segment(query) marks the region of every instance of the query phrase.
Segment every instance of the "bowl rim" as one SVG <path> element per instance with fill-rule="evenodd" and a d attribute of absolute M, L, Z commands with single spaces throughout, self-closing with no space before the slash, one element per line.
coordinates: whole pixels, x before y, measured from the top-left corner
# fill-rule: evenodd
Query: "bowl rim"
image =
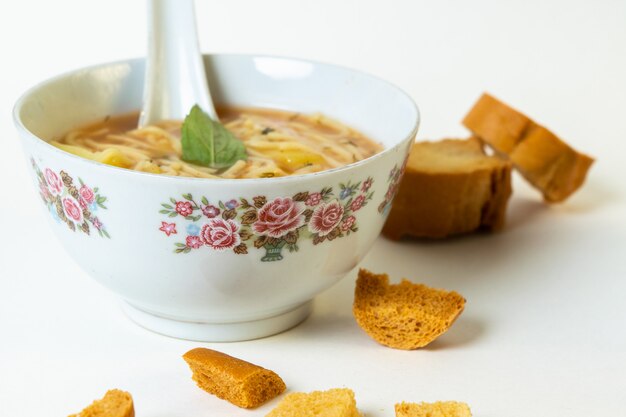
<path fill-rule="evenodd" d="M 118 167 L 87 159 L 59 149 L 30 131 L 23 123 L 20 116 L 21 109 L 28 98 L 42 88 L 79 72 L 88 72 L 107 67 L 123 64 L 134 64 L 145 61 L 144 57 L 116 60 L 77 68 L 63 72 L 39 82 L 22 93 L 15 103 L 12 112 L 13 122 L 18 132 L 62 157 L 69 157 L 86 164 L 91 164 L 98 168 L 110 169 L 122 174 L 136 175 L 144 177 L 158 178 L 158 181 L 186 181 L 205 183 L 224 184 L 237 183 L 241 184 L 262 183 L 279 183 L 310 179 L 317 177 L 351 170 L 356 167 L 368 164 L 378 159 L 400 147 L 408 140 L 416 136 L 421 120 L 419 108 L 411 96 L 398 86 L 384 79 L 364 71 L 358 70 L 345 66 L 301 58 L 277 55 L 259 54 L 224 53 L 203 53 L 203 58 L 214 56 L 219 57 L 228 57 L 274 59 L 278 59 L 323 66 L 355 73 L 382 83 L 404 96 L 408 101 L 415 113 L 415 120 L 409 133 L 395 144 L 365 159 L 346 165 L 317 172 L 279 177 L 265 178 L 201 178 L 165 175 L 140 171 Z"/>

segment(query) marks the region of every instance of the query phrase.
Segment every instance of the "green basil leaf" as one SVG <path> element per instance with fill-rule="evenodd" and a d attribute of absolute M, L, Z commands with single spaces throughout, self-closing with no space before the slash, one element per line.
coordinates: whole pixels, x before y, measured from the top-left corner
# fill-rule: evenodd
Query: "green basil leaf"
<path fill-rule="evenodd" d="M 239 160 L 243 159 L 243 160 L 247 159 L 246 146 L 221 124 L 217 122 L 213 122 L 215 145 L 215 168 L 224 168 L 229 167 Z"/>
<path fill-rule="evenodd" d="M 214 150 L 214 136 L 212 120 L 196 104 L 186 117 L 182 126 L 181 132 L 182 160 L 199 165 L 206 166 L 211 166 L 215 163 Z"/>
<path fill-rule="evenodd" d="M 202 111 L 198 105 L 194 105 L 184 121 L 181 133 L 182 155 L 182 159 L 187 162 L 216 169 L 221 169 L 230 167 L 239 160 L 247 160 L 246 146 L 220 123 L 211 119 L 207 114 Z"/>

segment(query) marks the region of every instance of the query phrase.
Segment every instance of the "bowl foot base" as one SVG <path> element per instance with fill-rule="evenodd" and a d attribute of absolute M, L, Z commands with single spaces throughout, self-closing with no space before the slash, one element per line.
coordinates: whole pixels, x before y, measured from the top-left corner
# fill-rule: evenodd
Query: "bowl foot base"
<path fill-rule="evenodd" d="M 158 316 L 144 311 L 128 303 L 123 302 L 123 309 L 126 315 L 138 325 L 154 332 L 168 336 L 182 339 L 206 342 L 231 342 L 258 339 L 279 333 L 294 327 L 306 319 L 312 310 L 312 302 L 308 301 L 296 307 L 274 316 L 263 319 L 250 321 L 226 323 L 202 322 L 182 321 Z"/>

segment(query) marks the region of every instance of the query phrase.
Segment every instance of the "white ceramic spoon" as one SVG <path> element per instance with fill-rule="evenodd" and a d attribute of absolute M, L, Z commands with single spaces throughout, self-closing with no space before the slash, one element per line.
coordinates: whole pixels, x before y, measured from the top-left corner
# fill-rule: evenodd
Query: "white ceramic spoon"
<path fill-rule="evenodd" d="M 218 119 L 210 94 L 201 53 L 199 49 L 193 0 L 148 0 L 148 12 L 149 16 L 148 27 L 148 52 L 146 60 L 143 107 L 139 120 L 139 128 L 163 120 L 183 120 L 193 105 L 198 104 L 214 121 Z"/>

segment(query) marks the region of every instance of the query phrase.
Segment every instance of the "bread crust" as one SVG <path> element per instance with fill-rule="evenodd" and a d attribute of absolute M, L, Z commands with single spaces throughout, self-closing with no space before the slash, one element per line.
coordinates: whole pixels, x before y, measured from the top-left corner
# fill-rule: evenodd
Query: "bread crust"
<path fill-rule="evenodd" d="M 547 129 L 504 103 L 485 93 L 479 99 L 463 120 L 463 124 L 498 153 L 509 158 L 515 167 L 529 183 L 542 192 L 544 198 L 547 202 L 554 203 L 563 201 L 584 184 L 587 173 L 594 159 L 582 153 L 578 152 Z"/>
<path fill-rule="evenodd" d="M 103 398 L 95 401 L 79 413 L 68 417 L 134 417 L 135 415 L 133 399 L 130 393 L 116 389 L 108 390 Z"/>
<path fill-rule="evenodd" d="M 443 401 L 445 402 L 425 403 L 409 403 L 403 402 L 399 404 L 395 404 L 395 409 L 396 417 L 471 417 L 471 412 L 469 407 L 466 403 L 453 401 Z"/>
<path fill-rule="evenodd" d="M 480 140 L 473 138 L 468 139 L 447 139 L 435 142 L 416 142 L 411 150 L 404 175 L 383 230 L 385 236 L 396 240 L 406 236 L 429 238 L 439 238 L 475 231 L 479 229 L 493 231 L 501 230 L 505 223 L 507 203 L 512 192 L 511 183 L 511 164 L 498 158 L 485 155 Z"/>
<path fill-rule="evenodd" d="M 255 408 L 282 393 L 286 388 L 284 381 L 274 372 L 256 365 L 214 350 L 203 348 L 196 348 L 185 353 L 183 357 L 190 367 L 193 373 L 192 378 L 200 388 L 216 396 L 242 408 Z"/>
<path fill-rule="evenodd" d="M 465 300 L 458 292 L 430 288 L 422 284 L 415 284 L 405 279 L 399 284 L 393 285 L 389 284 L 389 277 L 385 274 L 376 274 L 360 268 L 356 284 L 353 308 L 354 316 L 359 326 L 371 337 L 382 345 L 398 349 L 411 350 L 426 346 L 449 329 L 464 310 Z"/>
<path fill-rule="evenodd" d="M 309 393 L 297 392 L 288 394 L 266 417 L 360 417 L 356 404 L 355 396 L 352 390 L 347 388 L 335 388 L 324 391 L 314 391 Z"/>

